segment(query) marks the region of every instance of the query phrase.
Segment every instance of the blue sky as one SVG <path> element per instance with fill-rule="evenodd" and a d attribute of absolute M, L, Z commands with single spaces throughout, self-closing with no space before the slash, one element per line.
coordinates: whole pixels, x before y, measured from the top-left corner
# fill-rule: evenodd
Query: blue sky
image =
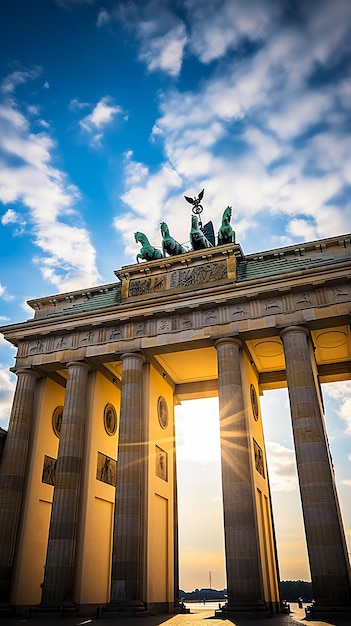
<path fill-rule="evenodd" d="M 191 209 L 182 196 L 195 196 L 204 187 L 204 218 L 212 219 L 217 228 L 225 206 L 233 206 L 232 222 L 237 239 L 246 253 L 350 232 L 351 186 L 351 8 L 349 0 L 290 0 L 159 0 L 127 1 L 103 0 L 2 0 L 0 8 L 0 323 L 11 323 L 32 317 L 26 299 L 115 281 L 113 270 L 134 261 L 139 248 L 132 235 L 137 229 L 145 232 L 154 245 L 161 246 L 159 223 L 165 219 L 174 237 L 185 244 L 189 238 Z M 349 541 L 351 536 L 350 485 L 351 386 L 349 382 L 325 387 L 328 428 Z M 271 458 L 273 494 L 284 510 L 297 494 L 289 424 L 281 428 L 281 395 L 264 398 L 267 409 L 266 431 Z M 6 428 L 15 378 L 7 369 L 13 364 L 13 350 L 0 341 L 0 425 Z"/>

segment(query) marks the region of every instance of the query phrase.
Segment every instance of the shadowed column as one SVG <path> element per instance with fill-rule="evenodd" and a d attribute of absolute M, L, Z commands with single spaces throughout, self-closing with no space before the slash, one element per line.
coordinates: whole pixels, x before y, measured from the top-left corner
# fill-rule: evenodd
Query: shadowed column
<path fill-rule="evenodd" d="M 144 452 L 141 440 L 142 408 L 142 378 L 144 357 L 137 353 L 125 353 L 121 358 L 123 364 L 118 455 L 116 485 L 115 515 L 114 524 L 113 551 L 111 596 L 111 602 L 136 603 L 140 602 L 141 584 L 141 565 L 140 561 L 142 520 L 142 505 L 144 478 L 142 473 L 143 465 L 142 461 Z"/>
<path fill-rule="evenodd" d="M 57 605 L 73 602 L 72 591 L 77 531 L 83 445 L 85 405 L 89 364 L 77 361 L 67 363 L 68 376 L 62 421 L 59 448 L 55 471 L 55 484 L 46 561 L 42 598 L 42 605 Z"/>
<path fill-rule="evenodd" d="M 228 610 L 252 611 L 262 599 L 258 540 L 254 504 L 254 495 L 251 477 L 250 460 L 251 449 L 246 424 L 240 365 L 241 359 L 240 349 L 242 345 L 239 339 L 219 339 L 216 343 L 218 363 L 218 383 L 221 449 L 223 501 L 228 600 Z"/>
<path fill-rule="evenodd" d="M 303 327 L 289 327 L 280 332 L 283 343 L 293 431 L 302 505 L 314 597 L 317 604 L 351 603 L 350 573 L 347 551 L 340 511 L 324 422 L 321 393 L 317 379 L 312 347 L 309 343 L 309 331 Z"/>
<path fill-rule="evenodd" d="M 0 601 L 8 602 L 11 573 L 21 504 L 28 451 L 29 439 L 33 408 L 34 390 L 38 374 L 30 369 L 20 369 L 16 371 L 18 377 L 11 415 L 0 472 Z"/>

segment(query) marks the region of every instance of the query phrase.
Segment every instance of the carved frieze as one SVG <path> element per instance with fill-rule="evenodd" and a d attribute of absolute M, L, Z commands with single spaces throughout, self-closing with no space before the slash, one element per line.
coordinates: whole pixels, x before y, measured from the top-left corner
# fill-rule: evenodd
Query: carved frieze
<path fill-rule="evenodd" d="M 312 307 L 314 303 L 314 299 L 313 295 L 307 292 L 302 292 L 304 293 L 299 294 L 293 298 L 294 303 L 294 307 L 300 309 Z"/>
<path fill-rule="evenodd" d="M 142 323 L 136 323 L 134 326 L 134 336 L 137 337 L 141 336 L 145 336 L 146 332 L 146 327 L 145 323 L 141 322 Z"/>
<path fill-rule="evenodd" d="M 90 330 L 80 334 L 79 339 L 79 345 L 81 346 L 90 345 L 96 342 L 97 332 L 95 331 Z"/>
<path fill-rule="evenodd" d="M 129 286 L 129 291 L 128 293 L 129 297 L 141 296 L 162 291 L 166 289 L 166 275 L 157 275 L 157 276 L 140 279 L 135 279 L 130 281 Z"/>
<path fill-rule="evenodd" d="M 233 306 L 230 310 L 230 314 L 232 319 L 237 320 L 247 318 L 249 315 L 249 307 L 243 303 L 239 303 L 238 305 Z"/>
<path fill-rule="evenodd" d="M 29 354 L 37 353 L 41 353 L 45 351 L 45 346 L 44 342 L 40 340 L 36 340 L 36 341 L 30 343 L 29 348 Z"/>
<path fill-rule="evenodd" d="M 72 343 L 72 337 L 70 336 L 63 336 L 59 338 L 58 338 L 55 343 L 55 350 L 63 350 L 68 349 L 71 347 Z"/>
<path fill-rule="evenodd" d="M 158 321 L 157 328 L 157 332 L 160 333 L 164 333 L 173 331 L 172 330 L 172 319 L 168 318 L 163 318 L 159 320 Z"/>
<path fill-rule="evenodd" d="M 334 296 L 335 301 L 338 302 L 349 301 L 349 300 L 351 296 L 351 289 L 346 286 L 341 286 L 339 287 L 338 287 L 333 290 Z"/>
<path fill-rule="evenodd" d="M 221 280 L 227 277 L 227 265 L 225 261 L 218 261 L 211 263 L 206 263 L 193 267 L 189 267 L 182 269 L 178 269 L 171 273 L 170 282 L 170 288 L 177 288 L 191 286 L 199 284 L 204 284 Z"/>
<path fill-rule="evenodd" d="M 207 325 L 218 324 L 219 322 L 219 315 L 217 310 L 215 309 L 210 309 L 204 312 L 204 324 Z"/>
<path fill-rule="evenodd" d="M 264 302 L 263 307 L 266 314 L 273 314 L 278 313 L 282 311 L 282 307 L 280 299 L 270 298 Z"/>
<path fill-rule="evenodd" d="M 184 315 L 180 317 L 180 328 L 183 330 L 191 329 L 193 327 L 193 323 L 192 316 L 190 315 Z"/>

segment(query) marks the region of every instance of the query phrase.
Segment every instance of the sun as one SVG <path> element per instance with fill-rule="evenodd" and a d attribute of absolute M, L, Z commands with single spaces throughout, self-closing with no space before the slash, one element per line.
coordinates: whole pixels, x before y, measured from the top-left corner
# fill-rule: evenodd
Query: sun
<path fill-rule="evenodd" d="M 220 457 L 219 409 L 218 406 L 218 398 L 211 398 L 197 400 L 185 401 L 179 406 L 175 408 L 176 438 L 177 444 L 177 456 L 178 460 L 190 460 L 204 463 L 210 461 L 218 461 Z"/>

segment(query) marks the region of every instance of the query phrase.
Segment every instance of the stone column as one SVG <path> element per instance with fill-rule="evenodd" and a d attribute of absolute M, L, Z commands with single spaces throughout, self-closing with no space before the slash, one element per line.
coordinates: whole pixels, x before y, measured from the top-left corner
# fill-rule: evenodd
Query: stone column
<path fill-rule="evenodd" d="M 112 567 L 111 602 L 118 603 L 139 604 L 141 599 L 141 571 L 142 501 L 145 484 L 143 472 L 143 457 L 145 453 L 142 441 L 142 385 L 144 357 L 139 353 L 125 353 L 121 358 L 123 364 L 118 454 L 117 467 Z"/>
<path fill-rule="evenodd" d="M 241 361 L 241 342 L 238 338 L 219 339 L 216 344 L 218 363 L 218 385 L 220 424 L 224 526 L 228 597 L 228 610 L 239 611 L 253 611 L 262 600 L 258 536 L 254 502 L 255 495 L 251 475 L 251 447 L 246 425 L 245 412 L 240 365 Z"/>
<path fill-rule="evenodd" d="M 334 476 L 325 428 L 321 394 L 317 378 L 311 344 L 309 342 L 309 331 L 303 327 L 292 326 L 282 330 L 280 334 L 283 342 L 293 431 L 304 521 L 314 597 L 317 605 L 351 603 L 350 573 L 346 544 L 343 529 Z"/>
<path fill-rule="evenodd" d="M 0 468 L 0 597 L 0 601 L 7 602 L 9 598 L 9 589 L 21 503 L 23 494 L 23 488 L 27 459 L 33 407 L 35 385 L 38 375 L 35 371 L 28 368 L 15 371 L 18 377 L 3 457 Z"/>
<path fill-rule="evenodd" d="M 42 596 L 42 605 L 60 605 L 73 602 L 73 578 L 77 533 L 82 461 L 85 411 L 85 403 L 89 365 L 84 362 L 76 361 L 67 363 L 68 374 L 58 454 L 55 470 L 55 484 L 51 517 Z"/>

